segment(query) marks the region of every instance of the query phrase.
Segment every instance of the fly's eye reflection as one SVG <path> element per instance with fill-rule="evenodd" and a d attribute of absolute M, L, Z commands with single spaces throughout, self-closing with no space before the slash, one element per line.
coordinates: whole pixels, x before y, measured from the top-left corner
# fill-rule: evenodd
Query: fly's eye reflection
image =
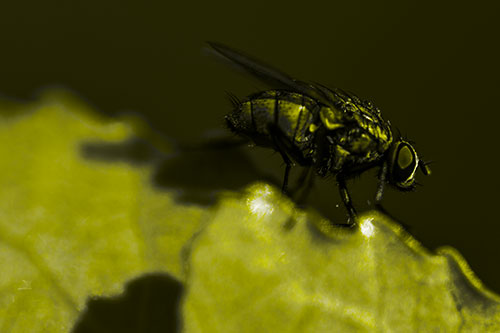
<path fill-rule="evenodd" d="M 273 88 L 249 96 L 244 100 L 232 99 L 234 110 L 226 116 L 227 125 L 231 131 L 257 145 L 270 148 L 280 153 L 286 165 L 282 188 L 283 193 L 288 193 L 288 177 L 294 162 L 307 168 L 307 173 L 310 183 L 306 185 L 309 189 L 314 174 L 324 177 L 332 175 L 336 177 L 341 197 L 349 215 L 349 225 L 353 225 L 356 215 L 346 184 L 347 180 L 373 167 L 380 167 L 379 184 L 374 201 L 380 202 L 383 196 L 384 187 L 387 182 L 401 190 L 408 190 L 413 188 L 416 167 L 420 166 L 425 175 L 430 174 L 430 170 L 418 157 L 416 152 L 410 144 L 398 138 L 394 140 L 390 124 L 382 118 L 380 110 L 369 101 L 362 100 L 355 95 L 337 88 L 328 88 L 320 84 L 300 81 L 276 69 L 240 52 L 218 43 L 208 43 L 220 56 L 229 60 Z"/>
<path fill-rule="evenodd" d="M 409 148 L 405 146 L 399 150 L 398 155 L 398 165 L 400 169 L 406 169 L 414 160 L 413 155 Z"/>
<path fill-rule="evenodd" d="M 414 189 L 415 178 L 414 178 L 416 169 L 419 165 L 417 156 L 415 151 L 412 146 L 408 143 L 401 141 L 395 145 L 395 162 L 392 162 L 393 165 L 390 176 L 397 187 L 403 190 L 410 190 Z"/>

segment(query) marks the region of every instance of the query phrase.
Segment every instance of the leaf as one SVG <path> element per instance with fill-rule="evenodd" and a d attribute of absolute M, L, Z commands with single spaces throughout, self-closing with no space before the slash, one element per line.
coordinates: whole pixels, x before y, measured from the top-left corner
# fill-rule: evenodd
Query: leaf
<path fill-rule="evenodd" d="M 154 181 L 161 164 L 172 155 L 169 145 L 137 119 L 105 119 L 69 94 L 45 93 L 38 101 L 28 104 L 0 104 L 0 269 L 0 332 L 69 332 L 86 312 L 100 314 L 94 317 L 102 331 L 148 331 L 152 324 L 138 320 L 133 327 L 128 323 L 140 304 L 142 289 L 138 277 L 145 277 L 153 287 L 153 294 L 171 305 L 177 294 L 169 295 L 172 286 L 179 292 L 185 290 L 181 307 L 184 332 L 354 332 L 395 331 L 500 332 L 499 298 L 481 285 L 456 250 L 444 247 L 435 254 L 425 249 L 394 222 L 378 212 L 369 212 L 360 218 L 359 226 L 351 230 L 335 226 L 312 211 L 302 212 L 267 184 L 255 184 L 244 193 L 225 192 L 213 208 L 179 203 L 177 192 Z M 168 305 L 158 309 L 146 308 L 136 312 L 143 319 L 144 312 L 173 311 Z M 113 318 L 102 308 L 117 307 Z M 137 305 L 133 309 L 121 303 L 124 298 Z M 152 272 L 168 273 L 166 282 Z M 104 321 L 125 323 L 119 329 Z"/>
<path fill-rule="evenodd" d="M 198 228 L 204 214 L 201 208 L 175 204 L 171 192 L 155 188 L 152 183 L 153 163 L 138 165 L 120 161 L 104 161 L 86 158 L 84 148 L 88 144 L 98 145 L 123 144 L 141 133 L 131 121 L 115 121 L 99 117 L 86 106 L 68 94 L 48 93 L 35 103 L 8 108 L 4 105 L 0 118 L 0 250 L 0 332 L 68 332 L 74 324 L 89 297 L 121 294 L 125 282 L 147 272 L 167 272 L 178 279 L 182 279 L 181 249 Z"/>
<path fill-rule="evenodd" d="M 290 218 L 294 215 L 293 206 L 271 187 L 262 184 L 253 186 L 243 198 L 232 194 L 220 202 L 211 221 L 192 245 L 187 283 L 188 288 L 183 307 L 185 332 L 436 332 L 500 332 L 500 298 L 486 290 L 468 268 L 463 258 L 452 248 L 441 248 L 436 256 L 424 248 L 396 224 L 380 213 L 370 212 L 360 218 L 359 227 L 349 230 L 334 226 L 312 213 L 298 213 L 294 227 L 290 228 Z"/>

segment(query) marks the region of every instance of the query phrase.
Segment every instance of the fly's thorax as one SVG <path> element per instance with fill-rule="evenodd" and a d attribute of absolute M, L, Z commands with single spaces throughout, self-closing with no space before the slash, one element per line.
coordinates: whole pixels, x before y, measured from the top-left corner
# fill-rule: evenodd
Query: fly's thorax
<path fill-rule="evenodd" d="M 338 109 L 325 106 L 322 106 L 319 113 L 321 121 L 323 125 L 328 131 L 332 131 L 336 130 L 345 126 L 345 113 Z"/>
<path fill-rule="evenodd" d="M 327 148 L 322 149 L 323 153 L 317 159 L 320 163 L 320 169 L 323 170 L 327 169 L 329 173 L 334 173 L 345 172 L 345 168 L 349 166 L 361 166 L 374 163 L 380 160 L 389 145 L 387 141 L 391 136 L 390 132 L 383 126 L 384 124 L 374 120 L 367 115 L 365 117 L 360 111 L 356 111 L 355 104 L 351 109 L 337 105 L 331 107 L 323 106 L 319 112 L 322 125 L 325 130 L 324 139 Z"/>
<path fill-rule="evenodd" d="M 336 128 L 342 125 L 353 128 L 358 128 L 366 134 L 356 138 L 360 141 L 352 147 L 356 151 L 361 151 L 369 146 L 372 147 L 371 143 L 375 143 L 377 151 L 382 154 L 388 149 L 392 141 L 392 134 L 389 123 L 382 118 L 380 110 L 369 101 L 362 100 L 354 95 L 337 90 L 333 93 L 337 101 L 331 111 L 323 113 L 322 120 L 326 127 Z M 353 138 L 356 135 L 350 134 Z"/>

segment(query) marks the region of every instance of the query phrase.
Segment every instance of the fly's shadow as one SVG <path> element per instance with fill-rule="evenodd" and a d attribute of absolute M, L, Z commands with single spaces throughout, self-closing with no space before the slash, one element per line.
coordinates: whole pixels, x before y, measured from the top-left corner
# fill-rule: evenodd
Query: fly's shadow
<path fill-rule="evenodd" d="M 141 139 L 135 138 L 118 143 L 96 142 L 84 142 L 80 148 L 81 155 L 87 159 L 109 163 L 127 163 L 135 166 L 148 165 L 153 165 L 155 169 L 151 180 L 154 185 L 161 189 L 174 191 L 177 202 L 189 204 L 209 205 L 215 203 L 217 193 L 224 191 L 239 191 L 255 181 L 264 181 L 279 186 L 279 180 L 259 170 L 255 165 L 248 153 L 241 149 L 242 145 L 241 141 L 224 138 L 191 145 L 182 145 L 172 140 L 171 145 L 173 149 L 172 153 L 165 153 L 156 149 L 149 143 Z"/>
<path fill-rule="evenodd" d="M 101 297 L 90 299 L 87 303 L 86 309 L 73 328 L 72 333 L 95 333 L 102 332 L 111 333 L 118 332 L 122 333 L 143 332 L 175 332 L 180 331 L 181 326 L 179 312 L 179 306 L 183 288 L 181 283 L 168 275 L 158 273 L 141 277 L 128 283 L 123 294 L 115 297 Z"/>
<path fill-rule="evenodd" d="M 86 142 L 81 145 L 81 153 L 84 158 L 106 162 L 120 162 L 129 163 L 133 165 L 143 165 L 151 162 L 161 157 L 161 153 L 143 139 L 137 138 L 132 138 L 122 142 L 113 143 L 96 141 L 94 142 Z"/>

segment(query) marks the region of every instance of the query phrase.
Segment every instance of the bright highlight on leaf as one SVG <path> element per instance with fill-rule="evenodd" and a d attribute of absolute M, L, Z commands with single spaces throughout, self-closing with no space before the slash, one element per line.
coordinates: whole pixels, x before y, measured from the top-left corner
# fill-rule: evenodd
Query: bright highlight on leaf
<path fill-rule="evenodd" d="M 258 217 L 262 217 L 268 214 L 272 214 L 273 210 L 273 204 L 269 201 L 269 197 L 271 193 L 269 186 L 266 185 L 261 189 L 258 190 L 254 197 L 247 199 L 248 205 L 250 212 L 258 216 Z"/>
<path fill-rule="evenodd" d="M 360 223 L 359 227 L 360 231 L 365 237 L 369 238 L 373 236 L 375 231 L 372 222 L 373 219 L 372 218 L 368 218 Z"/>
<path fill-rule="evenodd" d="M 455 251 L 448 248 L 439 249 L 438 255 L 433 255 L 387 217 L 377 212 L 370 212 L 360 217 L 358 227 L 351 230 L 330 225 L 327 233 L 322 220 L 313 214 L 289 213 L 294 211 L 292 203 L 283 199 L 277 190 L 265 191 L 266 184 L 252 186 L 244 196 L 228 196 L 220 202 L 210 222 L 192 244 L 189 261 L 189 274 L 186 283 L 189 287 L 184 300 L 184 325 L 187 332 L 331 332 L 333 327 L 337 332 L 494 332 L 500 330 L 500 302 L 498 297 L 485 289 L 468 268 L 463 258 Z M 260 215 L 252 214 L 246 202 L 258 202 L 262 200 L 274 207 L 272 212 L 267 214 L 264 224 Z M 293 229 L 285 227 L 290 218 L 297 219 Z"/>
<path fill-rule="evenodd" d="M 112 120 L 99 116 L 71 95 L 48 93 L 35 103 L 0 109 L 0 291 L 0 332 L 69 332 L 84 312 L 90 298 L 120 295 L 126 282 L 151 272 L 169 273 L 172 285 L 182 283 L 185 292 L 180 307 L 183 331 L 188 332 L 494 332 L 500 331 L 500 299 L 482 285 L 456 250 L 444 247 L 434 254 L 424 248 L 393 221 L 375 211 L 361 216 L 357 227 L 350 230 L 338 227 L 316 213 L 300 211 L 276 189 L 266 184 L 255 184 L 241 193 L 224 193 L 215 207 L 209 208 L 177 203 L 174 190 L 156 185 L 153 177 L 169 154 L 168 144 L 158 139 L 144 125 L 132 120 Z M 148 141 L 143 148 L 152 150 L 141 163 L 127 160 L 126 145 L 139 139 Z M 103 322 L 92 322 L 93 327 L 109 327 Z M 144 313 L 139 311 L 137 323 L 144 319 Z"/>

